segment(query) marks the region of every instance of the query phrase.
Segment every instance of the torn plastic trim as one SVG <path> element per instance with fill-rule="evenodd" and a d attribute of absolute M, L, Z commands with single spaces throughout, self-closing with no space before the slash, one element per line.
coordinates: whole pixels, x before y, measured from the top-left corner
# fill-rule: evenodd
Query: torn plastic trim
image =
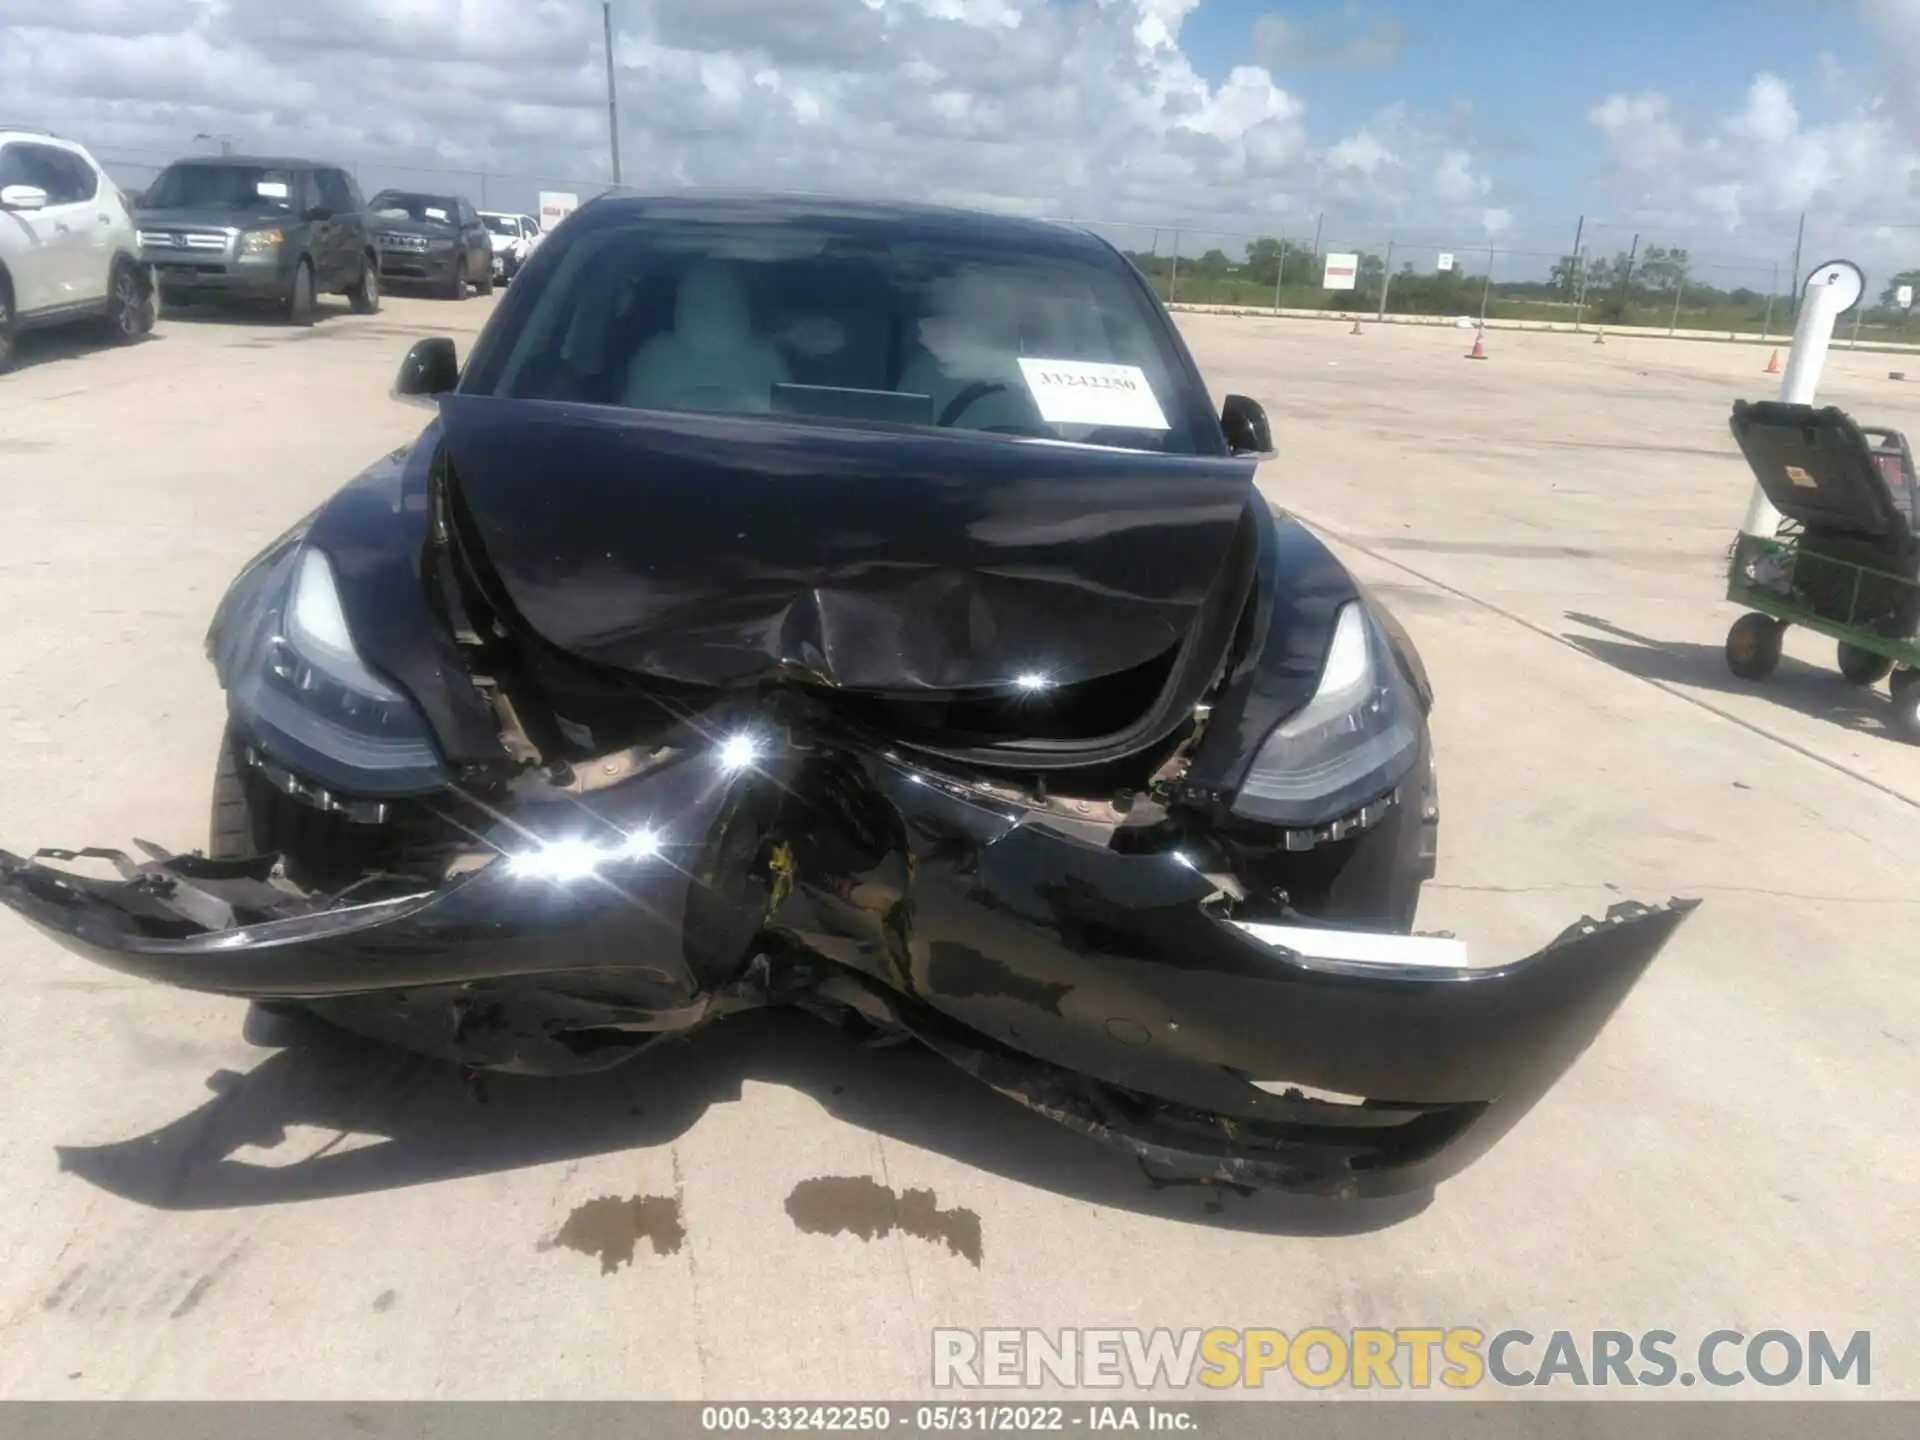
<path fill-rule="evenodd" d="M 256 746 L 246 742 L 239 747 L 239 761 L 260 774 L 272 788 L 317 810 L 341 815 L 353 823 L 374 826 L 386 823 L 391 813 L 390 803 L 380 800 L 367 800 L 338 795 L 323 787 L 306 781 L 275 762 Z"/>
<path fill-rule="evenodd" d="M 1155 1160 L 1309 1186 L 1365 1170 L 1433 1175 L 1476 1154 L 1534 1104 L 1594 1039 L 1693 905 L 1621 906 L 1513 965 L 1471 969 L 1330 952 L 1302 938 L 1277 946 L 1235 920 L 1216 883 L 1166 852 L 1118 852 L 1062 830 L 1054 819 L 866 751 L 807 735 L 790 744 L 770 729 L 750 765 L 729 766 L 724 745 L 684 755 L 564 804 L 514 806 L 490 841 L 503 850 L 600 838 L 599 858 L 566 883 L 497 862 L 426 891 L 317 900 L 272 884 L 260 863 L 159 856 L 103 882 L 0 854 L 0 899 L 64 946 L 123 972 L 210 993 L 333 1004 L 425 1028 L 411 1044 L 474 1065 L 575 1065 L 571 1034 L 600 1066 L 649 1038 L 751 1004 L 803 1004 L 836 978 L 892 1007 L 942 1052 L 993 1055 L 995 1082 L 1047 1114 L 1117 1144 L 1138 1138 Z M 1256 1082 L 1367 1097 L 1357 1108 L 1272 1096 Z M 471 1008 L 508 1017 L 484 1034 L 450 1018 Z M 645 829 L 650 841 L 629 854 L 615 840 Z"/>

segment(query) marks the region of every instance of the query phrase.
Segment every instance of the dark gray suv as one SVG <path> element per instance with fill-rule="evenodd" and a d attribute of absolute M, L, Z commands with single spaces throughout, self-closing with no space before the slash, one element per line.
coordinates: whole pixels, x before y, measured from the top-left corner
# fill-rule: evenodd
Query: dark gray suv
<path fill-rule="evenodd" d="M 294 324 L 311 324 L 317 293 L 345 293 L 356 313 L 372 313 L 380 307 L 379 267 L 365 203 L 351 174 L 340 166 L 305 160 L 228 156 L 185 159 L 168 166 L 146 191 L 135 214 L 143 262 L 153 267 L 163 305 L 222 299 L 270 300 Z"/>
<path fill-rule="evenodd" d="M 476 210 L 464 196 L 383 189 L 369 203 L 382 273 L 390 281 L 426 284 L 448 299 L 465 299 L 469 284 L 482 295 L 493 292 L 492 238 Z"/>

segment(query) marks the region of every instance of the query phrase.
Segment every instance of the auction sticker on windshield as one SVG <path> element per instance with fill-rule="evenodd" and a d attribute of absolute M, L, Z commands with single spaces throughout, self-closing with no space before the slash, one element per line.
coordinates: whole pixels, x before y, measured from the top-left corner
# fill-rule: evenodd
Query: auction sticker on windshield
<path fill-rule="evenodd" d="M 257 183 L 256 190 L 259 196 L 265 198 L 286 199 L 290 194 L 289 186 L 286 182 L 264 180 Z"/>
<path fill-rule="evenodd" d="M 1165 431 L 1171 428 L 1143 371 L 1138 366 L 1021 357 L 1019 365 L 1043 419 L 1050 424 L 1085 424 Z"/>

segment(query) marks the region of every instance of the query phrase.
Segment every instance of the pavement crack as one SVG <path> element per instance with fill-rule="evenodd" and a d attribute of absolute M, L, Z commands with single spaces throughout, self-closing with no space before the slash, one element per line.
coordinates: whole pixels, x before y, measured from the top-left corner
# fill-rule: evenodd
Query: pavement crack
<path fill-rule="evenodd" d="M 714 1358 L 705 1338 L 700 1274 L 696 1242 L 689 1231 L 686 1250 L 692 1318 L 692 1333 L 699 1375 L 699 1393 L 706 1395 L 711 1393 L 708 1381 L 713 1369 Z M 688 1216 L 684 1175 L 679 1147 L 677 1142 L 669 1147 L 675 1205 L 684 1227 Z"/>

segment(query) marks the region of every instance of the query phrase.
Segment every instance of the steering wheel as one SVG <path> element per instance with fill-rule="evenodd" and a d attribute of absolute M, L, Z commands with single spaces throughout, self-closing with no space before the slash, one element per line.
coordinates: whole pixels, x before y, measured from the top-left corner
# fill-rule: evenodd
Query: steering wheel
<path fill-rule="evenodd" d="M 975 382 L 963 388 L 943 410 L 936 423 L 939 428 L 953 427 L 962 415 L 980 401 L 994 394 L 1006 391 L 1009 387 L 1004 382 Z"/>

